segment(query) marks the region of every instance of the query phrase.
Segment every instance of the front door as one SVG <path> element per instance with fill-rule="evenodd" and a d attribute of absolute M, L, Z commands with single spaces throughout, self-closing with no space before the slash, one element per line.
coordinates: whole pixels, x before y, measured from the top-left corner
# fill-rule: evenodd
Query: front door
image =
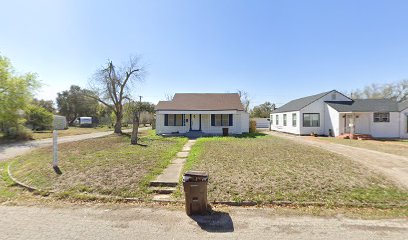
<path fill-rule="evenodd" d="M 198 114 L 192 114 L 191 117 L 191 130 L 196 131 L 200 130 L 200 115 Z"/>
<path fill-rule="evenodd" d="M 346 114 L 345 117 L 344 125 L 344 129 L 345 133 L 352 133 L 352 131 L 354 127 L 355 122 L 353 121 L 355 120 L 353 115 L 351 114 Z"/>

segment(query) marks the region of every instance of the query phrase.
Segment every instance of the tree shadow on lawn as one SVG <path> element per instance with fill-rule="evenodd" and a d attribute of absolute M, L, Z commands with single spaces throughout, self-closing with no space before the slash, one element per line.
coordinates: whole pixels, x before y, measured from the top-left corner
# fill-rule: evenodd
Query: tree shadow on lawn
<path fill-rule="evenodd" d="M 232 219 L 229 214 L 229 213 L 217 211 L 210 209 L 208 214 L 206 215 L 191 215 L 190 218 L 195 221 L 200 228 L 208 232 L 216 232 L 221 233 L 230 232 L 234 232 L 234 225 Z"/>
<path fill-rule="evenodd" d="M 137 144 L 133 144 L 135 145 L 143 147 L 148 147 L 148 145 L 146 144 L 141 144 L 140 142 L 141 138 L 138 137 L 137 140 L 138 138 L 138 142 Z M 125 136 L 129 138 L 129 142 L 131 138 L 131 134 L 129 133 L 122 133 L 121 135 Z"/>

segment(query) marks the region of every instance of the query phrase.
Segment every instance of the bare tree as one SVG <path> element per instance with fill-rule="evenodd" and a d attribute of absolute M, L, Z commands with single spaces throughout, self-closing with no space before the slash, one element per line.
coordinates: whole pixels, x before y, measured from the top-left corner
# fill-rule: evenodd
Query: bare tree
<path fill-rule="evenodd" d="M 164 95 L 166 101 L 172 101 L 174 96 L 174 95 L 169 93 L 165 93 L 165 97 Z"/>
<path fill-rule="evenodd" d="M 242 103 L 244 107 L 245 112 L 249 112 L 250 100 L 249 94 L 245 91 L 241 90 L 237 90 L 237 92 L 239 95 Z"/>
<path fill-rule="evenodd" d="M 362 90 L 359 89 L 352 91 L 351 96 L 355 99 L 363 99 L 361 98 L 376 99 L 381 98 L 390 99 L 398 101 L 403 101 L 408 99 L 408 80 L 403 80 L 398 82 L 393 83 L 379 84 L 372 84 L 363 88 Z"/>
<path fill-rule="evenodd" d="M 124 112 L 123 111 L 123 105 L 125 100 L 131 100 L 131 95 L 130 90 L 132 85 L 143 79 L 143 69 L 139 64 L 139 57 L 130 57 L 128 62 L 120 66 L 115 66 L 112 61 L 108 61 L 107 66 L 97 70 L 94 76 L 89 83 L 90 86 L 95 95 L 86 95 L 97 100 L 112 110 L 116 117 L 116 121 L 114 131 L 116 133 L 121 133 L 122 121 Z"/>

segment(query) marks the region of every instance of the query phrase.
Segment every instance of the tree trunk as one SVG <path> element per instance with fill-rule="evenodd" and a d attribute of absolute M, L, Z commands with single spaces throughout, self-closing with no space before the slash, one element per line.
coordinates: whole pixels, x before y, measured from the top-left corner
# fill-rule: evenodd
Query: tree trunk
<path fill-rule="evenodd" d="M 122 113 L 118 113 L 116 116 L 116 121 L 114 131 L 114 133 L 120 134 L 123 132 L 121 131 L 122 125 Z"/>
<path fill-rule="evenodd" d="M 131 136 L 131 144 L 133 145 L 137 145 L 138 143 L 138 136 L 139 120 L 139 113 L 137 110 L 135 113 L 134 111 L 133 122 L 133 128 Z"/>

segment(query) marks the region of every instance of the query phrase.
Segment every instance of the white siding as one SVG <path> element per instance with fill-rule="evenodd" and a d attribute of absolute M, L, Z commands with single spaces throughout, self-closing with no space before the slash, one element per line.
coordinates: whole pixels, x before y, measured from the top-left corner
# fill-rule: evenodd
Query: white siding
<path fill-rule="evenodd" d="M 400 114 L 400 137 L 403 138 L 408 138 L 408 109 L 404 109 Z"/>
<path fill-rule="evenodd" d="M 315 133 L 321 135 L 328 135 L 329 131 L 329 129 L 333 129 L 333 123 L 328 126 L 325 125 L 329 122 L 328 121 L 326 121 L 326 116 L 329 116 L 328 112 L 327 114 L 328 109 L 324 106 L 328 105 L 324 102 L 327 101 L 350 101 L 350 99 L 341 94 L 337 92 L 332 92 L 305 107 L 300 111 L 301 115 L 300 135 L 308 135 L 312 133 Z M 320 115 L 320 126 L 318 127 L 303 127 L 303 114 L 306 113 L 319 113 Z M 335 95 L 335 98 L 332 97 L 332 95 Z"/>
<path fill-rule="evenodd" d="M 207 113 L 201 115 L 201 131 L 205 133 L 217 135 L 222 135 L 223 131 L 222 128 L 228 128 L 230 134 L 240 134 L 249 132 L 249 114 L 245 112 L 241 111 L 234 111 L 233 118 L 233 126 L 211 126 L 211 114 Z M 158 134 L 181 133 L 185 133 L 190 131 L 190 113 L 185 113 L 185 119 L 189 122 L 186 122 L 185 126 L 164 126 L 164 114 L 160 112 L 156 112 L 156 133 Z M 172 112 L 166 111 L 166 114 L 180 114 L 180 111 L 176 111 Z M 212 114 L 222 114 L 219 112 L 215 112 Z"/>
<path fill-rule="evenodd" d="M 279 131 L 289 133 L 296 134 L 300 134 L 300 123 L 301 125 L 300 118 L 300 113 L 299 111 L 295 111 L 293 112 L 289 112 L 281 113 L 271 114 L 271 130 Z M 287 124 L 285 127 L 283 124 L 283 115 L 286 114 L 287 116 Z M 292 124 L 293 117 L 292 119 L 293 114 L 296 114 L 296 125 L 295 128 Z M 276 116 L 280 117 L 279 118 L 279 123 L 280 124 L 276 125 Z"/>
<path fill-rule="evenodd" d="M 342 132 L 341 126 L 340 123 L 340 113 L 336 110 L 328 105 L 326 103 L 325 105 L 325 118 L 324 116 L 325 125 L 324 123 L 326 130 L 325 128 L 326 135 L 329 135 L 329 131 L 331 128 L 333 136 L 337 136 L 341 134 Z"/>
<path fill-rule="evenodd" d="M 399 126 L 400 124 L 400 113 L 398 112 L 390 112 L 390 122 L 374 122 L 373 119 L 373 112 L 371 115 L 372 122 L 371 129 L 371 135 L 376 138 L 399 138 L 400 136 Z"/>

